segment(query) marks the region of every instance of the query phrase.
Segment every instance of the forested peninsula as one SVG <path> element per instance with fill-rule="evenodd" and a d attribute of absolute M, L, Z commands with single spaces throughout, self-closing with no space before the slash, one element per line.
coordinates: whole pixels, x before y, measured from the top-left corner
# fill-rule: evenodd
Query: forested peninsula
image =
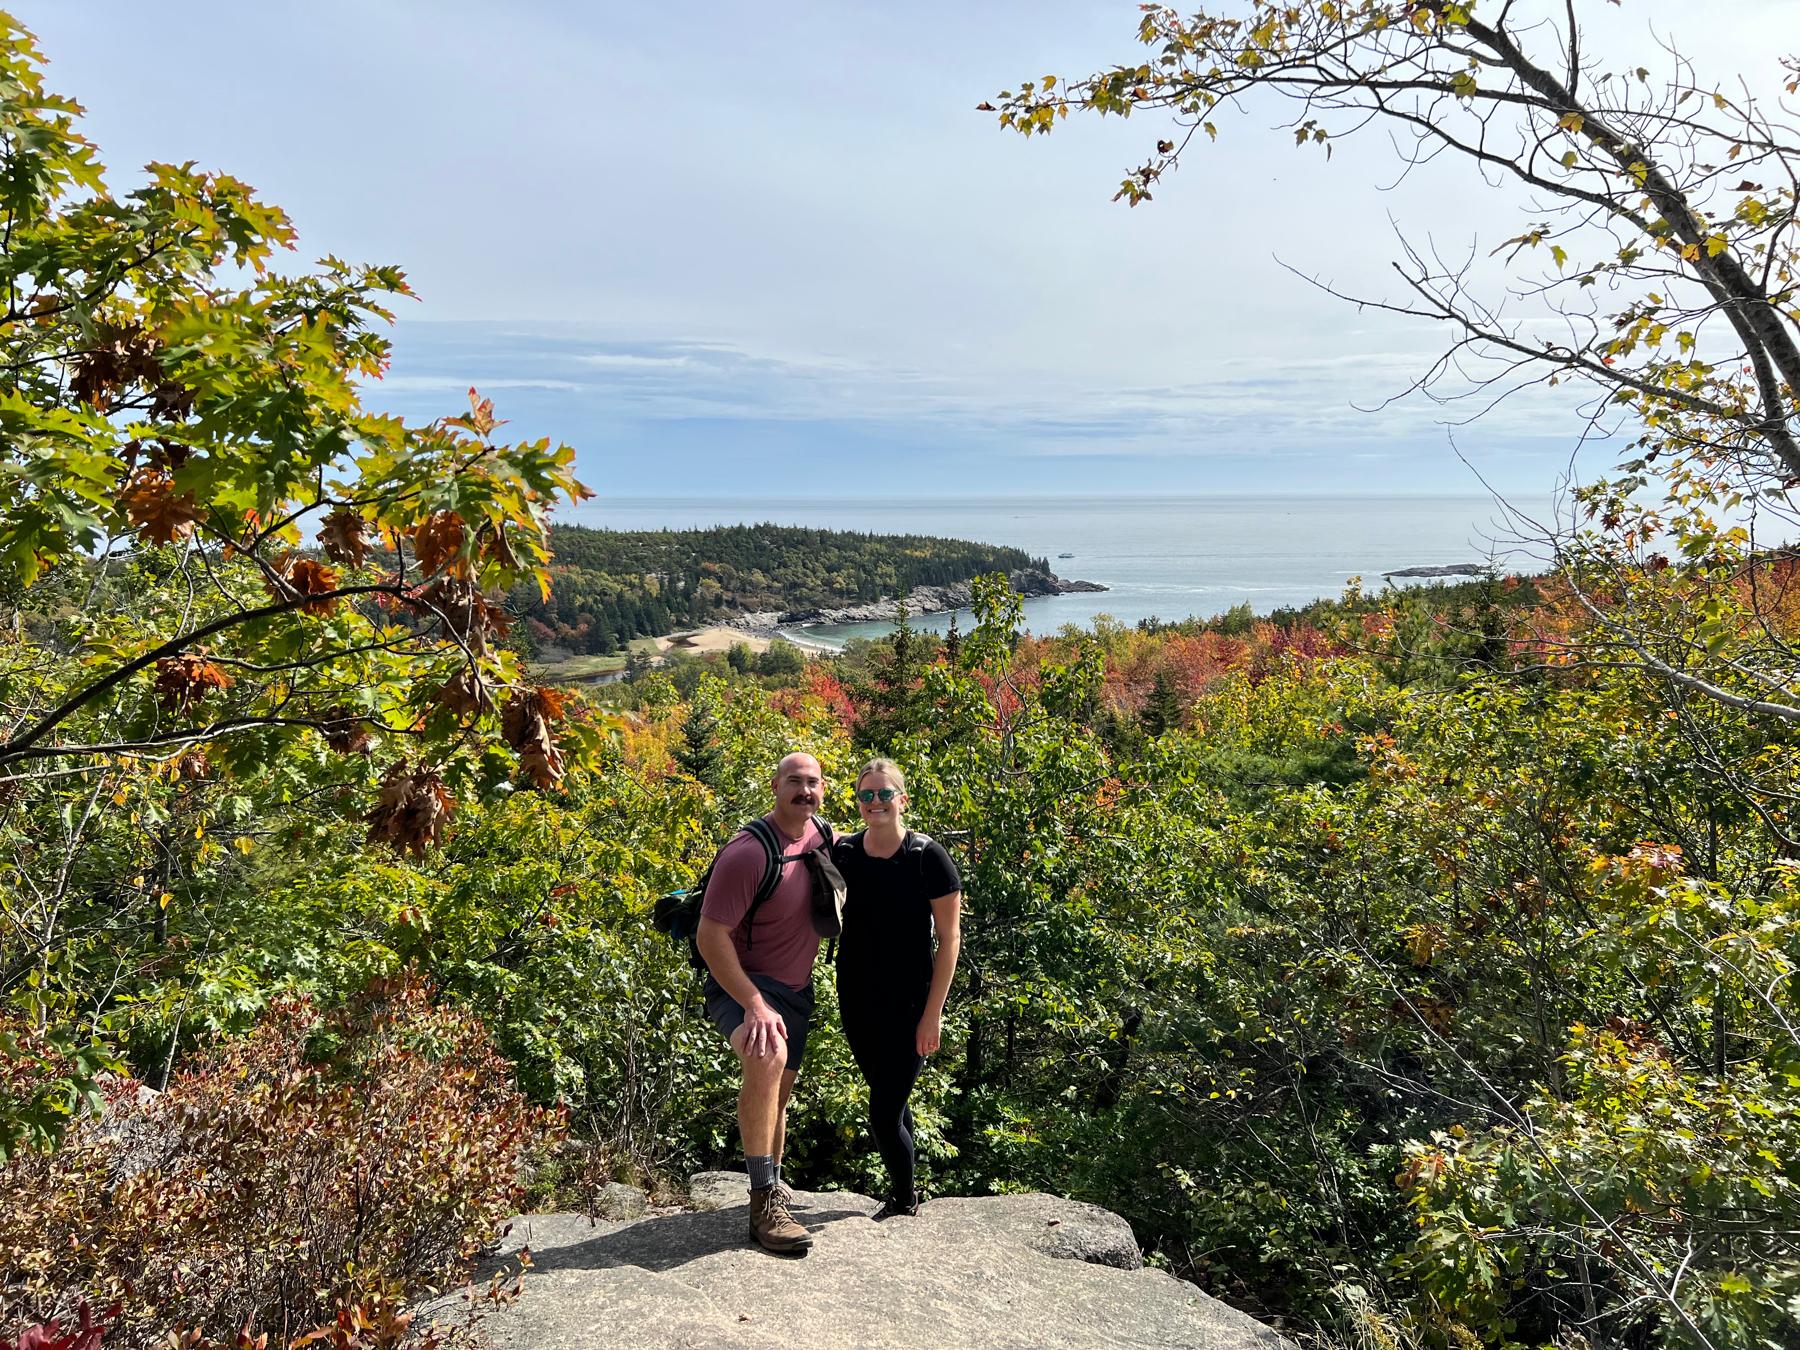
<path fill-rule="evenodd" d="M 554 645 L 577 654 L 609 655 L 635 638 L 756 616 L 758 623 L 799 622 L 835 610 L 908 598 L 923 588 L 948 588 L 996 571 L 1017 576 L 1025 594 L 1054 593 L 1066 585 L 1052 576 L 1048 562 L 1015 548 L 933 536 L 856 532 L 759 523 L 686 530 L 620 531 L 561 524 L 550 529 L 549 593 L 526 581 L 510 591 L 507 604 L 524 622 L 517 641 L 530 652 Z"/>

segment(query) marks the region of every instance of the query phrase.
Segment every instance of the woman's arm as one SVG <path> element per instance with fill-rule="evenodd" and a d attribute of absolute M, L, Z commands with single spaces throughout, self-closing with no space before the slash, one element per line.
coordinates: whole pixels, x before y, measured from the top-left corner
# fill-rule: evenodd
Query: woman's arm
<path fill-rule="evenodd" d="M 927 1056 L 939 1049 L 941 1041 L 941 1018 L 960 952 L 960 913 L 961 891 L 956 891 L 930 901 L 937 939 L 932 979 L 926 1005 L 916 1032 L 916 1053 Z"/>

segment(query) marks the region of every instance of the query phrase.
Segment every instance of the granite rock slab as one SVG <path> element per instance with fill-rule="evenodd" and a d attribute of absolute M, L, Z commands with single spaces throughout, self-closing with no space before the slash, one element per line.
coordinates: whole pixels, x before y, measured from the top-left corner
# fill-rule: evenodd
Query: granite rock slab
<path fill-rule="evenodd" d="M 501 1263 L 530 1247 L 521 1300 L 482 1321 L 480 1335 L 497 1350 L 577 1350 L 622 1344 L 652 1350 L 710 1350 L 714 1347 L 970 1347 L 974 1350 L 1037 1350 L 1041 1347 L 1194 1347 L 1198 1350 L 1294 1350 L 1279 1334 L 1160 1270 L 1145 1268 L 1123 1220 L 1100 1208 L 1043 1194 L 930 1199 L 916 1217 L 871 1221 L 877 1202 L 848 1192 L 796 1192 L 795 1216 L 815 1237 L 809 1254 L 774 1256 L 749 1242 L 746 1183 L 742 1173 L 711 1173 L 694 1178 L 692 1211 L 627 1220 L 593 1220 L 576 1214 L 532 1214 L 515 1220 L 495 1259 Z"/>

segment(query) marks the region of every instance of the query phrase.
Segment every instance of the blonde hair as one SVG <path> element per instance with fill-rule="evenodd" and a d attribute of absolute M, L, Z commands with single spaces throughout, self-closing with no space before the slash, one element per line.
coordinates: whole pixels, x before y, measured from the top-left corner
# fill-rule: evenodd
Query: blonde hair
<path fill-rule="evenodd" d="M 854 784 L 859 789 L 864 778 L 872 773 L 882 773 L 889 777 L 903 795 L 906 790 L 905 774 L 896 762 L 889 758 L 877 757 L 867 762 L 859 772 Z"/>

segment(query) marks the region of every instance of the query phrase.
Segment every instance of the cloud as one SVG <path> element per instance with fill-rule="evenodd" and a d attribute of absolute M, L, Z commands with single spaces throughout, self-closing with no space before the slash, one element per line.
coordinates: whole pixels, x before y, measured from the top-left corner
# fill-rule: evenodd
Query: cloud
<path fill-rule="evenodd" d="M 631 353 L 609 352 L 584 354 L 574 358 L 584 365 L 600 368 L 629 370 L 642 369 L 652 370 L 688 367 L 692 361 L 689 355 L 647 355 Z"/>
<path fill-rule="evenodd" d="M 432 393 L 447 392 L 462 393 L 472 387 L 484 393 L 500 390 L 535 390 L 578 391 L 583 387 L 576 382 L 564 380 L 507 378 L 484 378 L 452 375 L 416 374 L 389 374 L 372 386 L 389 393 Z"/>
<path fill-rule="evenodd" d="M 852 359 L 833 351 L 770 350 L 708 338 L 600 341 L 577 325 L 407 324 L 398 331 L 396 369 L 376 398 L 459 391 L 468 384 L 455 370 L 492 371 L 479 387 L 518 395 L 503 401 L 502 415 L 562 440 L 630 447 L 628 472 L 649 474 L 693 456 L 723 468 L 704 473 L 705 488 L 766 487 L 739 449 L 750 444 L 834 470 L 845 444 L 902 450 L 912 464 L 958 460 L 965 476 L 1016 475 L 1025 462 L 1054 466 L 1052 480 L 1076 462 L 1269 460 L 1350 459 L 1396 467 L 1425 458 L 1450 462 L 1447 427 L 1466 419 L 1478 405 L 1441 405 L 1419 395 L 1395 400 L 1429 367 L 1434 354 L 1413 348 L 1324 355 L 1241 356 L 1202 365 L 1190 380 L 1129 383 L 1070 379 L 1058 372 L 958 368 L 951 360 L 932 367 Z M 1506 443 L 1517 462 L 1541 462 L 1546 445 L 1565 455 L 1572 437 L 1571 399 L 1528 389 L 1481 414 L 1476 429 L 1460 433 L 1480 456 L 1484 445 Z"/>

